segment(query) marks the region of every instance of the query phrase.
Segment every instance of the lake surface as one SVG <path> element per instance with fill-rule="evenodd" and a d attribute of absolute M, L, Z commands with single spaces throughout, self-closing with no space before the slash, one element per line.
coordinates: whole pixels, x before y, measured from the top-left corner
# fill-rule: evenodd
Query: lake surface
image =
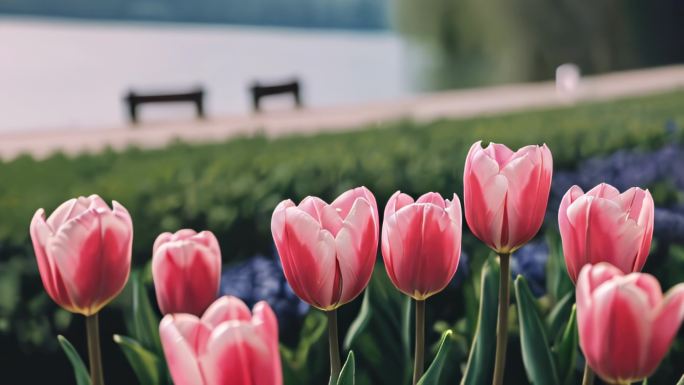
<path fill-rule="evenodd" d="M 394 99 L 410 94 L 410 83 L 405 62 L 407 49 L 403 41 L 391 32 L 313 30 L 173 24 L 146 24 L 107 22 L 87 22 L 0 18 L 0 132 L 38 130 L 71 129 L 94 130 L 127 124 L 127 117 L 123 98 L 130 88 L 142 91 L 178 91 L 202 85 L 208 93 L 205 100 L 209 116 L 244 114 L 252 109 L 248 87 L 254 79 L 265 82 L 298 77 L 303 83 L 303 98 L 306 106 L 328 106 Z M 152 105 L 142 109 L 141 119 L 148 121 L 192 119 L 195 111 L 191 105 L 164 106 Z M 286 97 L 266 102 L 266 109 L 290 108 L 291 101 Z"/>

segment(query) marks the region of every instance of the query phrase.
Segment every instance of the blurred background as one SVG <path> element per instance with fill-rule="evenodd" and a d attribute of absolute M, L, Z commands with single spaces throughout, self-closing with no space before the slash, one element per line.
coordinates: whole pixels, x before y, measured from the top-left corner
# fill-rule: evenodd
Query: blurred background
<path fill-rule="evenodd" d="M 684 65 L 684 3 L 679 0 L 644 1 L 496 0 L 200 0 L 189 2 L 170 0 L 0 0 L 0 221 L 0 384 L 73 384 L 73 373 L 54 336 L 64 334 L 85 354 L 84 321 L 56 307 L 43 291 L 28 235 L 28 224 L 35 210 L 43 206 L 49 213 L 70 197 L 95 193 L 122 202 L 130 211 L 135 224 L 134 275 L 129 286 L 101 317 L 106 376 L 112 384 L 134 384 L 138 379 L 111 335 L 141 333 L 132 320 L 132 308 L 145 296 L 153 316 L 158 316 L 149 271 L 152 243 L 159 233 L 185 227 L 212 230 L 221 241 L 224 263 L 223 293 L 237 295 L 251 304 L 265 298 L 278 311 L 287 385 L 326 383 L 324 317 L 297 299 L 284 281 L 270 235 L 270 215 L 278 201 L 316 195 L 329 201 L 348 188 L 366 184 L 376 195 L 380 208 L 397 188 L 416 196 L 428 191 L 462 195 L 462 172 L 467 149 L 477 140 L 501 142 L 513 147 L 546 142 L 554 155 L 554 179 L 546 223 L 536 240 L 514 255 L 514 272 L 528 278 L 553 339 L 560 330 L 553 317 L 568 313 L 574 288 L 565 275 L 556 223 L 559 199 L 573 183 L 587 189 L 605 180 L 623 190 L 634 185 L 651 189 L 657 206 L 653 251 L 644 270 L 657 276 L 665 289 L 684 280 Z M 410 355 L 411 347 L 401 342 L 406 302 L 389 284 L 380 261 L 366 296 L 343 308 L 340 317 L 345 347 L 356 351 L 360 385 L 405 384 Z M 461 378 L 477 322 L 481 269 L 490 254 L 469 234 L 464 235 L 464 256 L 453 284 L 428 304 L 428 341 L 434 347 L 442 330 L 454 329 L 450 384 Z M 684 371 L 684 336 L 681 330 L 671 352 L 649 384 L 673 384 Z M 513 320 L 506 383 L 527 384 Z M 579 383 L 583 362 L 581 356 L 569 383 Z M 132 120 L 132 102 L 148 97 Z M 377 310 L 357 318 L 364 304 Z"/>

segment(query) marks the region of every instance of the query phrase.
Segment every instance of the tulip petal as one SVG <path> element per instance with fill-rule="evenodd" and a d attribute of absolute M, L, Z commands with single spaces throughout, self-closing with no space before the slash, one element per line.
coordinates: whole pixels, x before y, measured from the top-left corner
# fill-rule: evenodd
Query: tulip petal
<path fill-rule="evenodd" d="M 71 199 L 63 203 L 51 214 L 47 220 L 48 225 L 54 233 L 66 222 L 80 215 L 90 207 L 90 199 L 83 197 Z"/>
<path fill-rule="evenodd" d="M 53 259 L 48 257 L 45 248 L 52 234 L 52 230 L 46 222 L 43 209 L 39 209 L 35 214 L 30 225 L 30 233 L 42 282 L 45 289 L 49 296 L 58 304 L 68 310 L 74 312 L 76 310 L 58 270 Z"/>
<path fill-rule="evenodd" d="M 283 382 L 281 374 L 282 370 L 278 341 L 278 324 L 275 314 L 265 301 L 260 301 L 254 306 L 252 323 L 255 324 L 256 331 L 261 337 L 265 341 L 270 344 L 270 358 L 265 360 L 265 362 L 271 362 L 270 366 L 260 373 L 266 377 L 262 382 L 257 382 L 257 384 L 265 383 L 263 384 L 282 385 Z"/>
<path fill-rule="evenodd" d="M 205 345 L 210 333 L 195 316 L 184 314 L 167 315 L 161 320 L 159 331 L 165 357 L 175 385 L 209 385 L 204 380 L 198 362 L 197 353 L 201 345 Z"/>
<path fill-rule="evenodd" d="M 337 258 L 340 270 L 342 283 L 342 290 L 340 300 L 340 305 L 349 302 L 358 296 L 367 285 L 371 277 L 377 253 L 378 235 L 376 231 L 376 225 L 373 210 L 369 202 L 364 199 L 358 199 L 354 204 L 335 239 Z"/>
<path fill-rule="evenodd" d="M 281 255 L 281 259 L 285 275 L 292 288 L 298 296 L 316 307 L 324 309 L 334 304 L 339 300 L 340 292 L 339 283 L 336 279 L 337 269 L 337 262 L 335 250 L 335 241 L 331 233 L 323 228 L 308 214 L 297 208 L 287 208 L 286 213 L 285 230 L 287 242 Z"/>
<path fill-rule="evenodd" d="M 207 309 L 202 317 L 203 322 L 215 328 L 223 322 L 232 320 L 243 321 L 251 321 L 252 315 L 248 307 L 239 298 L 232 296 L 224 296 L 214 301 Z"/>
<path fill-rule="evenodd" d="M 257 378 L 263 378 L 264 371 L 268 371 L 271 363 L 265 361 L 270 359 L 270 351 L 267 345 L 255 334 L 253 325 L 236 321 L 230 321 L 221 324 L 213 331 L 207 344 L 207 354 L 200 358 L 200 365 L 208 385 L 254 385 L 269 382 L 257 382 Z"/>
<path fill-rule="evenodd" d="M 667 292 L 662 303 L 655 311 L 655 318 L 653 322 L 650 349 L 646 355 L 646 361 L 644 364 L 644 371 L 649 374 L 654 371 L 667 352 L 684 320 L 684 284 L 678 284 Z"/>

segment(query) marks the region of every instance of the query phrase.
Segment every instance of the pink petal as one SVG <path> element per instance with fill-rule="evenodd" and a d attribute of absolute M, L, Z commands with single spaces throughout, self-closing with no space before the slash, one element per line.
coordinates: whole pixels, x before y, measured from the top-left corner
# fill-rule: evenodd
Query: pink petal
<path fill-rule="evenodd" d="M 80 215 L 88 209 L 90 205 L 88 198 L 82 197 L 71 199 L 63 203 L 47 218 L 47 223 L 54 233 L 66 222 Z"/>
<path fill-rule="evenodd" d="M 415 202 L 409 195 L 396 191 L 390 198 L 385 208 L 384 217 L 386 218 L 395 214 L 399 210 L 404 207 Z"/>
<path fill-rule="evenodd" d="M 265 375 L 263 382 L 256 382 L 259 383 L 278 385 L 282 385 L 282 368 L 279 349 L 278 338 L 278 323 L 275 314 L 266 302 L 261 301 L 254 306 L 252 322 L 255 326 L 256 331 L 269 346 L 270 350 L 270 355 L 262 360 L 266 363 L 270 363 L 262 374 Z"/>
<path fill-rule="evenodd" d="M 42 282 L 45 289 L 49 296 L 59 305 L 72 312 L 76 311 L 60 274 L 53 259 L 49 258 L 46 252 L 45 247 L 49 239 L 52 235 L 52 231 L 45 221 L 45 214 L 43 209 L 39 209 L 33 216 L 30 226 L 30 233 Z"/>
<path fill-rule="evenodd" d="M 587 192 L 586 195 L 598 198 L 603 198 L 607 199 L 614 200 L 619 197 L 620 193 L 616 188 L 609 184 L 605 183 L 601 183 Z"/>
<path fill-rule="evenodd" d="M 575 219 L 577 227 L 569 221 L 568 214 L 569 207 L 580 197 L 584 194 L 581 188 L 575 185 L 570 188 L 564 196 L 560 204 L 558 216 L 559 227 L 562 243 L 564 257 L 569 276 L 575 283 L 580 270 L 585 263 L 584 254 L 585 239 L 586 233 L 580 229 L 586 229 L 586 215 L 577 215 Z M 574 208 L 578 212 L 586 212 L 589 200 L 585 200 L 584 203 Z"/>
<path fill-rule="evenodd" d="M 209 332 L 196 317 L 184 314 L 177 315 L 168 315 L 163 318 L 159 328 L 160 336 L 165 357 L 175 385 L 210 385 L 203 380 L 197 357 L 197 353 L 199 345 L 205 345 L 209 335 Z"/>
<path fill-rule="evenodd" d="M 284 232 L 285 232 L 285 219 L 286 217 L 285 212 L 287 208 L 292 207 L 296 207 L 292 201 L 288 199 L 281 202 L 277 205 L 272 216 L 271 223 L 271 230 L 273 238 L 277 248 L 287 243 Z"/>
<path fill-rule="evenodd" d="M 320 226 L 311 216 L 296 208 L 288 208 L 286 211 L 285 230 L 287 242 L 283 250 L 279 249 L 285 275 L 288 281 L 297 295 L 314 306 L 324 309 L 336 303 L 339 299 L 340 294 L 339 289 L 336 285 L 337 263 L 335 252 L 335 241 L 330 232 L 323 230 Z"/>
<path fill-rule="evenodd" d="M 654 312 L 656 315 L 653 321 L 650 349 L 647 354 L 647 359 L 642 370 L 649 375 L 654 371 L 667 352 L 684 320 L 684 284 L 678 284 L 667 292 L 662 303 Z"/>
<path fill-rule="evenodd" d="M 264 375 L 271 363 L 264 363 L 264 357 L 270 357 L 270 348 L 254 331 L 254 326 L 248 323 L 243 323 L 236 321 L 229 321 L 221 324 L 213 331 L 207 344 L 207 353 L 200 360 L 200 365 L 208 385 L 254 385 L 269 382 L 257 382 L 259 378 L 263 380 Z"/>
<path fill-rule="evenodd" d="M 335 239 L 337 258 L 341 274 L 342 290 L 340 300 L 340 305 L 349 302 L 358 296 L 368 284 L 372 273 L 377 253 L 378 237 L 373 209 L 365 199 L 358 199 L 354 204 L 345 220 L 342 228 Z"/>
<path fill-rule="evenodd" d="M 514 152 L 506 146 L 502 144 L 498 144 L 491 141 L 488 146 L 483 151 L 483 153 L 487 154 L 490 158 L 496 161 L 500 168 L 505 167 L 508 162 L 514 157 Z"/>
<path fill-rule="evenodd" d="M 202 317 L 203 322 L 215 328 L 222 323 L 226 321 L 236 320 L 237 321 L 251 321 L 252 315 L 248 307 L 239 298 L 232 296 L 222 296 L 211 304 Z"/>
<path fill-rule="evenodd" d="M 419 197 L 416 203 L 423 203 L 432 204 L 437 206 L 442 209 L 445 208 L 445 202 L 443 198 L 442 198 L 440 194 L 433 192 L 428 192 Z"/>

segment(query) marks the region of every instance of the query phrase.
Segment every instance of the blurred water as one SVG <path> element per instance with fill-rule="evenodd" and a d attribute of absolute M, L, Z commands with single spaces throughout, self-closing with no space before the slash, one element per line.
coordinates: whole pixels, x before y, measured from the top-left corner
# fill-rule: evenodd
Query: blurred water
<path fill-rule="evenodd" d="M 248 87 L 255 78 L 266 81 L 298 77 L 304 82 L 303 98 L 306 106 L 325 106 L 391 99 L 403 96 L 409 92 L 403 65 L 404 46 L 400 38 L 390 32 L 310 30 L 178 24 L 159 24 L 86 22 L 0 18 L 0 131 L 62 129 L 100 129 L 125 124 L 126 118 L 122 97 L 130 87 L 141 90 L 180 90 L 202 84 L 207 91 L 206 108 L 211 117 L 250 111 Z M 142 120 L 193 119 L 193 106 L 152 106 L 142 108 Z M 272 102 L 272 108 L 289 108 L 290 100 Z"/>

